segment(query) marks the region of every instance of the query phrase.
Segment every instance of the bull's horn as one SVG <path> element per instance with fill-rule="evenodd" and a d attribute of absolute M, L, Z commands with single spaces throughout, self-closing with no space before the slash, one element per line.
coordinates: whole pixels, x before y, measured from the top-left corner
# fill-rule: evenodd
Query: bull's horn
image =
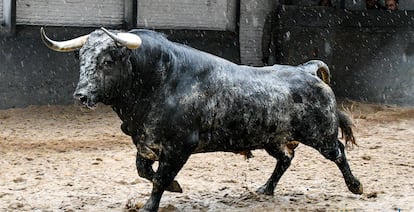
<path fill-rule="evenodd" d="M 54 41 L 47 37 L 43 27 L 42 26 L 40 30 L 41 32 L 41 38 L 45 45 L 49 48 L 56 51 L 61 52 L 70 52 L 78 49 L 82 47 L 86 41 L 89 35 L 85 35 L 80 37 L 65 41 Z"/>
<path fill-rule="evenodd" d="M 136 49 L 140 47 L 142 42 L 140 37 L 138 35 L 131 33 L 124 33 L 122 32 L 115 34 L 102 27 L 101 30 L 102 30 L 109 36 L 114 40 L 123 46 L 127 47 L 129 49 Z"/>

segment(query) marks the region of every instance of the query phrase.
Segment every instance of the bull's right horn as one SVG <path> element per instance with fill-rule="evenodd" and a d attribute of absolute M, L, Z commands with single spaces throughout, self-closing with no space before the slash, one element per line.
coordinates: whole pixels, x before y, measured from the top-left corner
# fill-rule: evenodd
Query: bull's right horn
<path fill-rule="evenodd" d="M 85 43 L 89 35 L 85 35 L 80 37 L 65 41 L 54 41 L 47 37 L 43 27 L 42 26 L 40 30 L 41 34 L 41 38 L 45 45 L 49 48 L 56 51 L 61 52 L 69 52 L 74 51 L 82 47 Z"/>
<path fill-rule="evenodd" d="M 123 46 L 127 47 L 129 49 L 136 49 L 140 47 L 142 43 L 142 42 L 141 38 L 137 35 L 132 33 L 124 32 L 120 32 L 115 34 L 106 29 L 102 27 L 101 30 L 102 30 L 109 36 L 114 40 Z"/>

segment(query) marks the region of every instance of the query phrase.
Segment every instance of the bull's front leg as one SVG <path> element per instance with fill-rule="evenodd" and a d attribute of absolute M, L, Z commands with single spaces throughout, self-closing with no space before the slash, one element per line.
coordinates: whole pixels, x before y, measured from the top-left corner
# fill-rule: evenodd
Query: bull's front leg
<path fill-rule="evenodd" d="M 197 145 L 198 143 L 198 131 L 195 132 L 191 132 L 188 134 L 177 137 L 174 141 L 164 143 L 160 146 L 162 147 L 159 154 L 159 166 L 153 178 L 153 186 L 150 198 L 147 201 L 141 211 L 157 211 L 159 207 L 160 201 L 163 193 L 167 188 L 173 181 L 175 177 L 184 165 Z"/>
<path fill-rule="evenodd" d="M 154 171 L 152 167 L 152 166 L 154 163 L 154 161 L 143 157 L 141 155 L 138 151 L 137 154 L 136 159 L 136 163 L 137 171 L 139 176 L 148 180 L 152 182 L 154 177 L 155 172 Z M 175 180 L 173 180 L 171 184 L 166 188 L 167 191 L 174 192 L 182 193 L 182 189 L 179 183 Z"/>
<path fill-rule="evenodd" d="M 159 207 L 160 201 L 163 193 L 173 181 L 175 177 L 181 169 L 188 159 L 191 153 L 191 152 L 182 148 L 177 149 L 169 149 L 171 150 L 163 149 L 160 155 L 159 166 L 157 170 L 154 175 L 153 180 L 152 179 L 153 185 L 152 191 L 150 197 L 141 210 L 144 211 L 157 211 Z"/>
<path fill-rule="evenodd" d="M 137 171 L 139 176 L 148 180 L 152 182 L 154 177 L 155 172 L 154 171 L 152 167 L 155 161 L 155 159 L 151 159 L 144 157 L 141 151 L 142 147 L 138 146 L 141 145 L 138 137 L 133 137 L 133 141 L 136 146 L 137 146 L 136 165 Z M 174 192 L 182 193 L 182 189 L 178 182 L 174 180 L 166 189 L 167 191 Z"/>
<path fill-rule="evenodd" d="M 136 165 L 137 171 L 139 176 L 146 179 L 150 181 L 152 181 L 153 177 L 155 173 L 152 167 L 154 161 L 143 157 L 141 155 L 138 151 L 136 157 Z"/>

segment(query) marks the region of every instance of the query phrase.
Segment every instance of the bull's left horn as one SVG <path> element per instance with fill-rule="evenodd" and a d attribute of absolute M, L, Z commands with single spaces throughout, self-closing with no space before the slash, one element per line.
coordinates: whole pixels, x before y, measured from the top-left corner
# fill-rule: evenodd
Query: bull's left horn
<path fill-rule="evenodd" d="M 74 51 L 82 47 L 85 43 L 89 35 L 85 35 L 80 37 L 65 41 L 54 41 L 47 37 L 43 27 L 42 26 L 40 30 L 41 32 L 41 38 L 45 45 L 49 48 L 56 51 L 61 52 L 69 52 Z"/>
<path fill-rule="evenodd" d="M 114 40 L 123 46 L 124 46 L 130 49 L 136 49 L 140 47 L 142 42 L 140 37 L 138 35 L 131 33 L 123 32 L 117 33 L 115 34 L 102 27 L 101 30 L 102 30 L 109 36 Z"/>

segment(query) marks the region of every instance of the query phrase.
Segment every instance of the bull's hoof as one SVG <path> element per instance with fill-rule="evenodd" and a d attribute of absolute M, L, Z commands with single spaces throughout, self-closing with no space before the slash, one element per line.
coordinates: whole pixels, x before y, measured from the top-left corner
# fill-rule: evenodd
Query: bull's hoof
<path fill-rule="evenodd" d="M 175 180 L 164 190 L 166 190 L 172 192 L 182 193 L 183 192 L 181 187 L 179 183 Z"/>
<path fill-rule="evenodd" d="M 274 191 L 271 189 L 270 189 L 266 186 L 262 186 L 256 190 L 256 193 L 264 195 L 272 196 L 274 195 Z"/>
<path fill-rule="evenodd" d="M 137 200 L 133 198 L 129 198 L 131 199 L 128 199 L 123 211 L 131 212 L 134 211 L 139 211 L 142 207 L 143 209 L 144 203 L 140 202 L 137 202 Z"/>
<path fill-rule="evenodd" d="M 363 194 L 363 185 L 359 182 L 358 181 L 352 184 L 348 185 L 348 188 L 352 193 L 357 194 Z"/>

